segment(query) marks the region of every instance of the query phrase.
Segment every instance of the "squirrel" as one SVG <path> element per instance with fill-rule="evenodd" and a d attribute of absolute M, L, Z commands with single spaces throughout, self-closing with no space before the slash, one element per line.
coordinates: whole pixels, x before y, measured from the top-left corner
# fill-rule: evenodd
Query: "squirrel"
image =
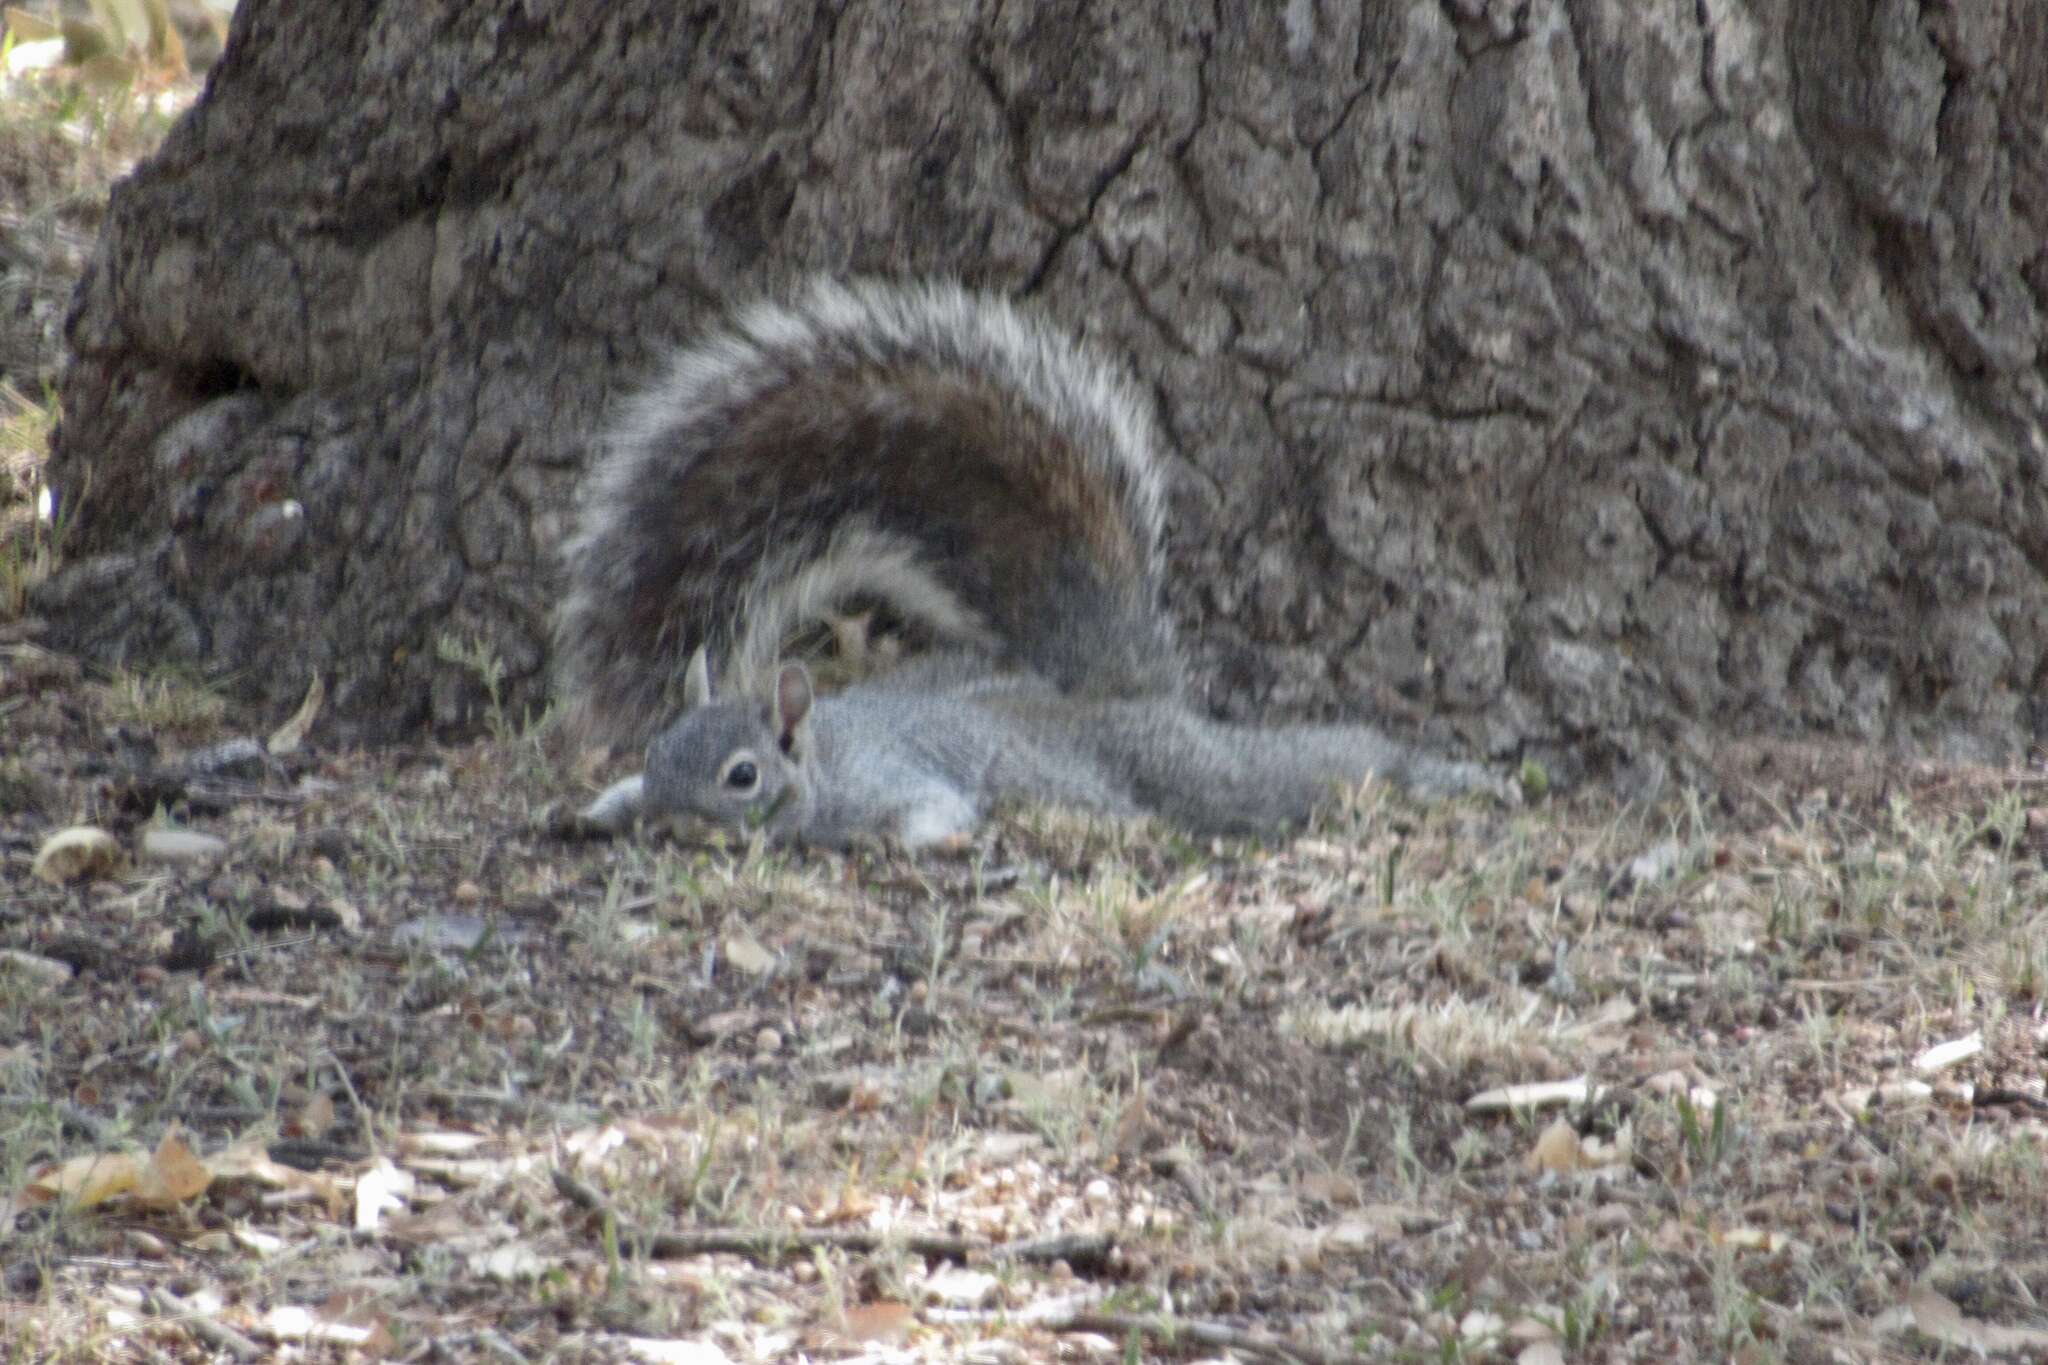
<path fill-rule="evenodd" d="M 816 282 L 790 301 L 758 303 L 672 357 L 664 373 L 625 404 L 587 481 L 576 529 L 565 545 L 568 586 L 557 620 L 557 656 L 570 733 L 583 741 L 646 747 L 644 771 L 611 786 L 582 815 L 601 829 L 623 830 L 636 815 L 690 814 L 788 842 L 840 846 L 884 836 L 912 849 L 968 833 L 995 804 L 1044 801 L 1118 815 L 1157 814 L 1202 834 L 1276 831 L 1303 822 L 1334 786 L 1379 774 L 1426 794 L 1512 790 L 1485 766 L 1434 757 L 1359 725 L 1231 726 L 1200 715 L 1185 701 L 1185 667 L 1162 603 L 1164 466 L 1147 407 L 1115 366 L 1000 299 L 944 283 Z M 931 661 L 819 698 L 803 665 L 780 660 L 794 631 L 863 606 L 878 608 L 940 649 Z"/>

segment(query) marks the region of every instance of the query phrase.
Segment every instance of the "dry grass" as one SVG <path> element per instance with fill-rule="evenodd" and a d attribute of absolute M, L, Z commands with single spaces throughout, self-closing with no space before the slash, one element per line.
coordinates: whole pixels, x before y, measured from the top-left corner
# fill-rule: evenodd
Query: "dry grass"
<path fill-rule="evenodd" d="M 661 839 L 585 845 L 551 835 L 547 811 L 576 785 L 512 716 L 470 748 L 313 753 L 198 775 L 179 755 L 256 721 L 173 679 L 88 680 L 73 662 L 0 641 L 0 1354 L 38 1360 L 312 1358 L 1048 1360 L 1186 1356 L 1288 1359 L 1875 1359 L 2041 1350 L 2048 1282 L 2042 808 L 2038 775 L 1798 765 L 1736 802 L 1621 813 L 1594 803 L 1420 810 L 1374 792 L 1291 846 L 1194 845 L 1165 831 L 1021 814 L 948 861 L 704 850 Z M 161 126 L 158 108 L 106 108 L 58 85 L 9 87 L 0 122 L 0 231 L 42 231 L 54 280 L 95 223 L 105 180 Z M 20 377 L 0 455 L 0 607 L 10 612 L 57 547 L 28 514 L 51 412 L 40 379 Z M 80 821 L 111 831 L 124 857 L 60 884 L 31 872 L 50 834 Z M 1583 1101 L 1480 1113 L 1467 1101 L 1497 1087 L 1583 1077 Z M 220 858 L 178 863 L 143 856 L 165 825 L 223 839 Z M 1928 1048 L 1966 1038 L 1982 1048 L 1931 1067 Z"/>
<path fill-rule="evenodd" d="M 547 808 L 568 783 L 530 737 L 388 755 L 314 754 L 266 776 L 194 779 L 164 753 L 104 751 L 123 688 L 38 688 L 10 672 L 0 694 L 37 782 L 7 802 L 0 943 L 21 956 L 1 981 L 0 1160 L 15 1235 L 5 1259 L 11 1349 L 76 1361 L 203 1353 L 220 1327 L 269 1352 L 304 1330 L 368 1333 L 373 1352 L 616 1357 L 644 1337 L 696 1342 L 734 1358 L 1032 1359 L 1117 1353 L 1428 1359 L 1512 1355 L 1534 1342 L 1624 1358 L 1888 1356 L 2040 1329 L 2048 1275 L 2041 1005 L 2044 820 L 2024 776 L 1905 771 L 1881 805 L 1790 798 L 1729 816 L 1683 802 L 1663 810 L 1415 808 L 1376 792 L 1289 847 L 1193 846 L 1162 831 L 1027 813 L 946 861 L 707 850 L 659 838 L 589 846 L 550 835 Z M 132 854 L 161 813 L 228 842 L 224 859 L 196 866 L 137 861 L 58 887 L 28 874 L 39 840 L 77 819 L 110 828 Z M 206 1163 L 204 1189 L 177 1200 L 44 1201 L 34 1173 L 94 1152 L 150 1153 L 171 1132 Z M 1582 1076 L 1592 1094 L 1554 1109 L 1475 1113 L 1466 1101 L 1492 1087 Z M 1914 1063 L 1933 1044 L 1979 1036 L 1982 1050 L 1929 1072 Z"/>
<path fill-rule="evenodd" d="M 66 68 L 11 77 L 0 68 L 0 268 L 0 624 L 21 616 L 29 590 L 51 572 L 61 556 L 66 508 L 44 506 L 42 471 L 57 413 L 55 389 L 62 351 L 61 326 L 71 291 L 81 273 L 104 212 L 109 185 L 159 142 L 176 112 L 189 103 L 197 88 L 190 79 L 139 78 L 109 87 Z"/>
<path fill-rule="evenodd" d="M 53 510 L 43 508 L 41 473 L 56 412 L 54 397 L 41 403 L 30 401 L 12 386 L 0 380 L 0 622 L 17 620 L 26 609 L 28 591 L 52 573 L 60 559 L 62 537 Z"/>

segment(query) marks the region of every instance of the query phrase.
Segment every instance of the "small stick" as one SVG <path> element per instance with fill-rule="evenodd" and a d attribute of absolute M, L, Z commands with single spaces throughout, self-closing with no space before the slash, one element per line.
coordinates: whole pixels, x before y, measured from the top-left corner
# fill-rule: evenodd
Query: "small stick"
<path fill-rule="evenodd" d="M 1350 1353 L 1324 1351 L 1270 1334 L 1168 1315 L 1112 1313 L 1075 1308 L 1049 1313 L 1032 1313 L 1028 1307 L 1020 1310 L 955 1310 L 927 1309 L 922 1316 L 935 1324 L 988 1324 L 1025 1322 L 1035 1328 L 1053 1332 L 1090 1332 L 1123 1340 L 1136 1333 L 1155 1345 L 1187 1342 L 1200 1347 L 1234 1350 L 1263 1358 L 1309 1365 L 1358 1365 L 1365 1357 Z"/>
<path fill-rule="evenodd" d="M 266 1351 L 252 1340 L 193 1308 L 166 1290 L 153 1288 L 146 1291 L 145 1300 L 153 1312 L 164 1318 L 174 1320 L 210 1345 L 226 1352 L 239 1361 L 257 1361 L 266 1357 Z"/>
<path fill-rule="evenodd" d="M 619 1217 L 600 1193 L 568 1172 L 556 1169 L 552 1180 L 558 1192 L 583 1209 L 612 1218 L 621 1239 L 639 1242 L 654 1257 L 678 1257 L 723 1252 L 742 1255 L 758 1261 L 770 1261 L 819 1248 L 869 1253 L 894 1245 L 919 1254 L 964 1261 L 979 1257 L 994 1261 L 1048 1262 L 1062 1259 L 1072 1262 L 1101 1261 L 1114 1245 L 1108 1234 L 1073 1234 L 1021 1242 L 995 1243 L 970 1238 L 914 1233 L 897 1235 L 853 1230 L 700 1229 L 677 1231 L 638 1229 Z"/>

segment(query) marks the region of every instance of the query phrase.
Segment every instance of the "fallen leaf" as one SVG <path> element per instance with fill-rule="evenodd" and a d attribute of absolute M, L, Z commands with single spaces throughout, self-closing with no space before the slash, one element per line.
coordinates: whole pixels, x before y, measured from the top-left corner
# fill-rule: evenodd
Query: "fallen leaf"
<path fill-rule="evenodd" d="M 1550 1124 L 1540 1135 L 1526 1159 L 1526 1164 L 1532 1169 L 1540 1172 L 1565 1173 L 1580 1170 L 1587 1164 L 1584 1151 L 1578 1135 L 1569 1122 L 1559 1119 Z"/>
<path fill-rule="evenodd" d="M 140 1206 L 156 1208 L 171 1207 L 197 1197 L 211 1183 L 212 1173 L 174 1129 L 166 1133 L 148 1162 L 140 1171 L 133 1192 L 133 1200 Z"/>
<path fill-rule="evenodd" d="M 334 1101 L 324 1092 L 316 1092 L 301 1111 L 296 1124 L 298 1133 L 309 1138 L 320 1138 L 332 1129 L 335 1119 Z"/>
<path fill-rule="evenodd" d="M 88 1208 L 134 1189 L 144 1166 L 144 1159 L 135 1153 L 94 1153 L 42 1168 L 27 1181 L 27 1191 L 52 1199 L 65 1199 L 77 1208 Z"/>
<path fill-rule="evenodd" d="M 736 931 L 726 936 L 723 943 L 724 956 L 733 967 L 749 975 L 760 976 L 772 971 L 776 961 L 775 956 L 749 935 Z"/>
<path fill-rule="evenodd" d="M 324 679 L 316 675 L 312 681 L 298 710 L 268 738 L 266 748 L 271 755 L 283 755 L 294 751 L 300 747 L 306 734 L 320 713 L 324 702 Z"/>
<path fill-rule="evenodd" d="M 272 1161 L 262 1140 L 251 1138 L 236 1143 L 215 1154 L 208 1163 L 216 1180 L 244 1179 L 278 1189 L 297 1189 L 306 1185 L 313 1175 Z"/>
<path fill-rule="evenodd" d="M 917 1320 L 911 1306 L 897 1302 L 882 1301 L 853 1307 L 846 1312 L 841 1332 L 852 1343 L 901 1344 Z"/>
<path fill-rule="evenodd" d="M 88 878 L 110 875 L 119 868 L 123 856 L 118 841 L 106 831 L 93 826 L 73 826 L 56 832 L 44 841 L 32 863 L 32 874 L 43 881 L 59 885 Z"/>

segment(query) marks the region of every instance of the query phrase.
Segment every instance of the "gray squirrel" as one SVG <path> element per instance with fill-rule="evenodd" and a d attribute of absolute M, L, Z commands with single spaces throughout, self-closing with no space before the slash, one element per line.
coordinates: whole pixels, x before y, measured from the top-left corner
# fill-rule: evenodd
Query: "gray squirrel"
<path fill-rule="evenodd" d="M 1200 715 L 1183 698 L 1185 670 L 1161 601 L 1163 468 L 1147 409 L 1113 365 L 1001 300 L 950 285 L 816 282 L 789 303 L 759 303 L 673 357 L 665 373 L 628 403 L 593 468 L 566 555 L 568 586 L 556 629 L 568 731 L 582 742 L 646 747 L 644 772 L 607 788 L 583 817 L 614 831 L 641 815 L 688 814 L 784 842 L 839 846 L 885 837 L 912 849 L 970 832 L 995 805 L 1037 801 L 1120 815 L 1155 814 L 1200 834 L 1269 832 L 1299 825 L 1335 787 L 1380 775 L 1431 796 L 1479 789 L 1512 799 L 1512 788 L 1484 766 L 1424 754 L 1363 725 L 1231 726 Z M 938 650 L 932 661 L 820 698 L 804 666 L 780 661 L 786 640 L 804 626 L 874 606 Z"/>

